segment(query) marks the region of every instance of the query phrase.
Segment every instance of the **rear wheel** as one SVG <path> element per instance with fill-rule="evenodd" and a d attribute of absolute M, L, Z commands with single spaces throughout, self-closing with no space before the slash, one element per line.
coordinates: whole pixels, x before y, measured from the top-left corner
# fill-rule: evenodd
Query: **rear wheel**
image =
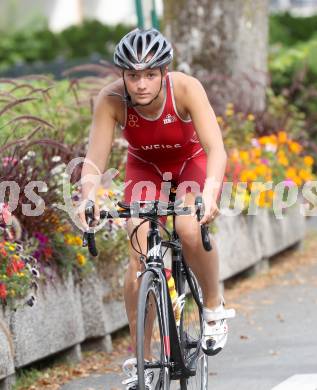
<path fill-rule="evenodd" d="M 180 379 L 180 386 L 181 390 L 208 390 L 208 356 L 203 353 L 201 346 L 201 340 L 203 327 L 202 310 L 202 295 L 201 290 L 193 273 L 186 265 L 184 265 L 185 271 L 184 286 L 185 300 L 181 318 L 180 331 L 180 335 L 184 357 L 187 366 L 192 367 L 196 367 L 196 374 L 187 378 Z"/>
<path fill-rule="evenodd" d="M 170 348 L 168 335 L 166 332 L 166 320 L 163 322 L 161 299 L 160 287 L 156 280 L 156 275 L 152 272 L 145 272 L 142 278 L 139 294 L 138 305 L 137 328 L 137 359 L 138 381 L 138 390 L 145 390 L 151 389 L 160 390 L 169 390 L 170 386 L 170 379 L 168 363 L 169 363 L 169 352 Z"/>

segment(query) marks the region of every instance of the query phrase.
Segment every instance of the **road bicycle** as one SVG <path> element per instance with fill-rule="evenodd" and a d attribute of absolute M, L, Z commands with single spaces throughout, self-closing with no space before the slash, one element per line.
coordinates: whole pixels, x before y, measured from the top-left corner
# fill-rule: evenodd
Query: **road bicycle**
<path fill-rule="evenodd" d="M 141 224 L 149 221 L 149 229 L 147 237 L 147 253 L 143 254 L 140 247 L 136 248 L 144 265 L 144 270 L 136 275 L 140 281 L 138 300 L 137 318 L 136 351 L 138 380 L 138 390 L 145 390 L 150 389 L 164 390 L 172 389 L 172 384 L 177 382 L 177 389 L 186 390 L 208 390 L 208 357 L 202 352 L 201 343 L 203 324 L 202 312 L 203 307 L 201 290 L 194 275 L 183 256 L 181 243 L 175 229 L 175 216 L 192 214 L 192 210 L 188 207 L 180 207 L 181 202 L 171 196 L 168 202 L 153 201 L 135 202 L 130 205 L 118 202 L 119 209 L 108 211 L 101 210 L 100 219 L 111 218 L 129 218 L 135 216 L 143 220 L 134 230 L 130 238 L 132 243 L 133 236 L 137 236 L 137 230 Z M 167 273 L 163 260 L 167 249 L 171 249 L 171 271 L 177 294 L 177 299 L 172 302 L 171 295 L 169 291 Z M 92 228 L 84 233 L 83 246 L 88 246 L 90 253 L 96 257 L 98 253 L 95 242 L 95 234 Z M 204 247 L 208 251 L 212 249 L 209 238 L 208 226 L 201 224 L 201 234 Z M 94 203 L 88 200 L 85 211 L 88 226 L 92 226 L 94 213 Z M 197 197 L 195 201 L 195 211 L 199 221 L 204 211 L 201 197 Z M 160 220 L 160 216 L 173 216 L 172 230 L 170 233 Z M 163 239 L 160 228 L 166 233 L 167 239 Z"/>

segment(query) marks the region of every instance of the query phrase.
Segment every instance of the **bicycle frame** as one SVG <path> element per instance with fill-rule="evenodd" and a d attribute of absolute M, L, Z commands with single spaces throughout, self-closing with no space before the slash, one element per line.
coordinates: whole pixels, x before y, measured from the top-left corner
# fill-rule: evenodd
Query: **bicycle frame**
<path fill-rule="evenodd" d="M 173 216 L 173 223 L 172 240 L 162 244 L 162 240 L 156 221 L 150 221 L 150 226 L 147 238 L 147 250 L 146 269 L 140 274 L 140 278 L 146 272 L 151 272 L 155 273 L 162 287 L 161 292 L 161 308 L 165 322 L 164 326 L 168 334 L 165 335 L 165 349 L 170 360 L 171 380 L 176 380 L 182 377 L 189 377 L 195 375 L 196 371 L 195 363 L 200 349 L 196 347 L 195 352 L 192 356 L 191 362 L 188 367 L 185 363 L 182 351 L 182 347 L 180 343 L 179 334 L 175 320 L 172 302 L 170 296 L 165 275 L 163 274 L 164 264 L 162 252 L 162 246 L 171 248 L 172 252 L 172 273 L 178 293 L 184 293 L 184 289 L 181 276 L 183 272 L 189 282 L 190 288 L 195 300 L 197 300 L 192 287 L 188 273 L 189 272 L 185 262 L 183 260 L 181 244 L 175 230 L 175 216 Z M 152 368 L 151 363 L 145 363 L 145 368 Z"/>

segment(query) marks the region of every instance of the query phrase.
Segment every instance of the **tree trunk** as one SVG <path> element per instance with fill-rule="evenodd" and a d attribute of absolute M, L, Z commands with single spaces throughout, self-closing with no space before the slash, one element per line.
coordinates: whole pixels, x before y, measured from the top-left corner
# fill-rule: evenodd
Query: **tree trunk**
<path fill-rule="evenodd" d="M 265 92 L 267 76 L 267 46 L 268 24 L 268 0 L 164 0 L 164 13 L 165 33 L 171 40 L 175 50 L 176 68 L 191 74 L 200 79 L 205 86 L 211 101 L 217 111 L 221 111 L 227 102 L 232 102 L 244 110 L 262 111 L 265 107 Z"/>

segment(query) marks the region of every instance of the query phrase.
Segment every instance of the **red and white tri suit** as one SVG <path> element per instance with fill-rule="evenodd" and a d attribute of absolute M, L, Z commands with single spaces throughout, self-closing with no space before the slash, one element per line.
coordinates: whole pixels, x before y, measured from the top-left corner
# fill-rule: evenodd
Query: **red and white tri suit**
<path fill-rule="evenodd" d="M 153 119 L 145 117 L 136 108 L 126 107 L 126 123 L 122 130 L 124 138 L 129 142 L 125 181 L 127 184 L 124 195 L 125 202 L 129 203 L 136 200 L 151 200 L 156 199 L 167 200 L 161 192 L 161 186 L 163 179 L 172 180 L 178 186 L 177 197 L 191 191 L 196 193 L 202 191 L 206 176 L 206 165 L 207 157 L 199 141 L 191 119 L 184 120 L 178 114 L 175 102 L 171 74 L 166 74 L 165 101 L 159 115 Z M 184 182 L 193 182 L 194 187 L 190 188 L 190 183 Z"/>

